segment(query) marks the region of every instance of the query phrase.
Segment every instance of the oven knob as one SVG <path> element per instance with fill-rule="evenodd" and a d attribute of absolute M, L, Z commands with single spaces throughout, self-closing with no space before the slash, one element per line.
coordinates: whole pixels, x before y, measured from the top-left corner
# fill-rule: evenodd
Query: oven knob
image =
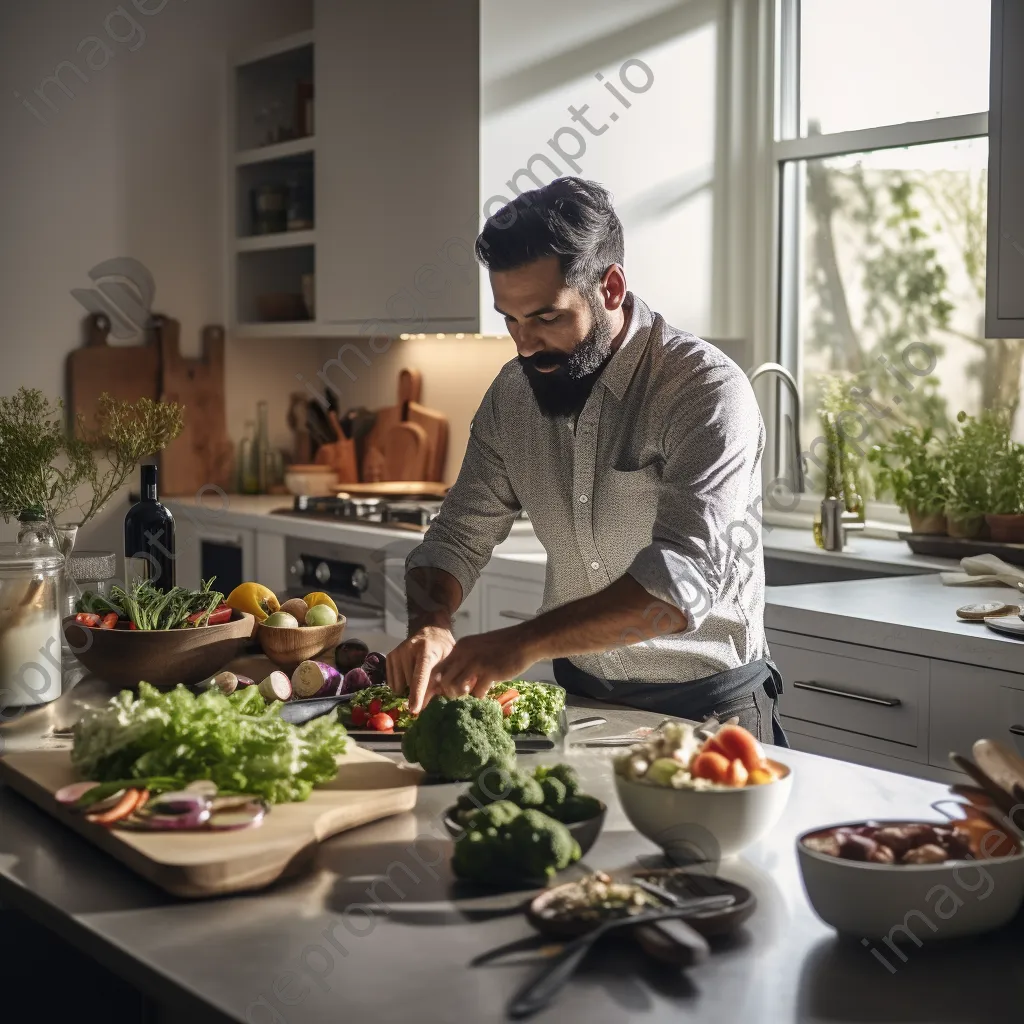
<path fill-rule="evenodd" d="M 305 565 L 302 559 L 298 559 L 291 565 L 290 570 L 291 575 L 301 577 L 304 573 L 305 569 Z"/>
<path fill-rule="evenodd" d="M 315 577 L 319 583 L 326 585 L 329 581 L 331 577 L 330 569 L 327 563 L 322 561 L 316 567 L 314 573 Z"/>
<path fill-rule="evenodd" d="M 353 571 L 351 579 L 351 585 L 359 593 L 365 592 L 368 588 L 369 584 L 369 576 L 367 572 L 364 568 L 360 567 Z"/>

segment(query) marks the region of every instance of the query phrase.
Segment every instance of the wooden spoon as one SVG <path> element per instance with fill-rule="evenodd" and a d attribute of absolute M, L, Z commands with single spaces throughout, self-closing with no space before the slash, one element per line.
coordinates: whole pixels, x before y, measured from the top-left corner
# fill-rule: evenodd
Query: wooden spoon
<path fill-rule="evenodd" d="M 973 746 L 972 751 L 976 764 L 999 785 L 1019 801 L 1024 800 L 1024 759 L 1013 750 L 998 741 L 987 739 L 979 739 Z"/>
<path fill-rule="evenodd" d="M 984 770 L 968 758 L 953 751 L 949 756 L 954 765 L 967 774 L 988 794 L 997 808 L 1005 814 L 1010 815 L 1018 804 L 1012 793 L 1004 788 Z"/>

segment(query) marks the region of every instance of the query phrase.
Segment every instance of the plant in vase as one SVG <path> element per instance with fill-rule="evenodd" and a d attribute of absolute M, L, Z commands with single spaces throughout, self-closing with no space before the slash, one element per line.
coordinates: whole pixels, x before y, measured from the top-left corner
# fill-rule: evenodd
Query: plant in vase
<path fill-rule="evenodd" d="M 139 461 L 164 449 L 183 429 L 183 408 L 175 403 L 160 403 L 147 398 L 127 403 L 103 393 L 98 402 L 94 428 L 87 429 L 81 416 L 76 424 L 66 424 L 61 401 L 51 402 L 40 390 L 23 388 L 11 397 L 0 397 L 0 516 L 8 523 L 13 516 L 33 521 L 36 536 L 48 536 L 67 559 L 80 528 L 98 514 L 134 473 Z M 77 522 L 60 522 L 73 507 L 79 510 Z M 73 593 L 73 582 L 65 575 L 66 592 Z"/>
<path fill-rule="evenodd" d="M 979 537 L 985 529 L 985 517 L 992 509 L 992 481 L 991 462 L 996 452 L 1004 447 L 1009 438 L 1009 420 L 1005 410 L 986 410 L 977 418 L 962 411 L 957 414 L 957 426 L 951 431 L 944 448 L 948 493 L 946 508 L 949 536 L 969 539 Z"/>
<path fill-rule="evenodd" d="M 887 442 L 873 447 L 866 458 L 875 466 L 875 483 L 880 494 L 891 495 L 898 507 L 908 515 L 913 533 L 939 535 L 947 533 L 946 508 L 949 497 L 944 448 L 931 427 L 904 427 L 894 432 Z"/>

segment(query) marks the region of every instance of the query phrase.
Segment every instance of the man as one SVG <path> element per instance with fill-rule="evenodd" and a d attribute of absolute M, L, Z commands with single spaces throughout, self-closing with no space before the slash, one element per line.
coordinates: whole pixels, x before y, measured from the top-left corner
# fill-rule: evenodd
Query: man
<path fill-rule="evenodd" d="M 517 677 L 537 660 L 554 659 L 556 678 L 569 692 L 692 719 L 735 717 L 763 741 L 786 743 L 775 712 L 781 680 L 768 658 L 763 630 L 764 576 L 760 550 L 731 543 L 738 523 L 748 539 L 752 522 L 759 524 L 763 425 L 751 387 L 740 369 L 711 344 L 669 326 L 626 288 L 622 227 L 604 188 L 577 178 L 564 178 L 520 196 L 488 220 L 476 243 L 477 257 L 488 268 L 496 309 L 503 315 L 519 355 L 502 368 L 476 413 L 462 470 L 422 543 L 406 560 L 410 636 L 388 657 L 388 680 L 417 713 L 435 693 L 484 695 L 494 682 Z M 454 641 L 451 619 L 522 508 L 526 510 L 548 557 L 543 612 L 531 621 Z"/>

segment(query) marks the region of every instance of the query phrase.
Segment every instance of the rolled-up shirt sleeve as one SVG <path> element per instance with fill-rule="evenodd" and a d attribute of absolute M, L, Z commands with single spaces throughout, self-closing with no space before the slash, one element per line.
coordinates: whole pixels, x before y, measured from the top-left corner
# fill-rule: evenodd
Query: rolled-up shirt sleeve
<path fill-rule="evenodd" d="M 764 445 L 764 427 L 752 388 L 743 373 L 732 364 L 712 366 L 695 377 L 674 408 L 674 414 L 665 432 L 663 463 L 656 518 L 651 543 L 639 550 L 627 572 L 651 595 L 688 613 L 685 633 L 697 629 L 713 607 L 736 557 L 730 540 L 737 522 L 743 523 L 758 487 L 760 458 Z"/>
<path fill-rule="evenodd" d="M 497 442 L 499 429 L 495 409 L 495 392 L 501 381 L 500 376 L 487 392 L 471 424 L 468 446 L 457 480 L 447 493 L 438 515 L 431 524 L 421 544 L 412 550 L 406 560 L 406 571 L 420 567 L 438 568 L 451 574 L 461 584 L 463 599 L 469 594 L 490 558 L 494 547 L 507 537 L 521 507 L 513 488 Z"/>

